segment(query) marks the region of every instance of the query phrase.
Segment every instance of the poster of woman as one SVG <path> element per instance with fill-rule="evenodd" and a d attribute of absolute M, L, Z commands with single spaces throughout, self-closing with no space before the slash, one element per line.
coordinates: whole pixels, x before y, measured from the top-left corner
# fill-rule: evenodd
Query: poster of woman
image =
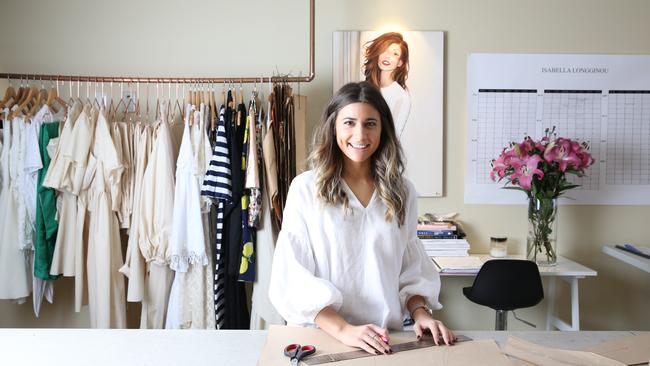
<path fill-rule="evenodd" d="M 428 31 L 379 32 L 377 31 L 336 31 L 333 36 L 333 93 L 347 82 L 366 80 L 378 87 L 391 110 L 396 130 L 406 157 L 406 175 L 414 184 L 421 197 L 439 197 L 443 195 L 443 89 L 444 37 L 443 32 Z"/>

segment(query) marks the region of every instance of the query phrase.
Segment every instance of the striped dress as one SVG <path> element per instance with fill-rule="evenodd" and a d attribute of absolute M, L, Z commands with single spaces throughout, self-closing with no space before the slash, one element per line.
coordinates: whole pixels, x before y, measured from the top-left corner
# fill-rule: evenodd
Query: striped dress
<path fill-rule="evenodd" d="M 219 113 L 219 120 L 217 124 L 216 139 L 213 150 L 213 154 L 201 188 L 201 195 L 213 198 L 217 203 L 216 240 L 214 254 L 215 269 L 214 280 L 214 294 L 216 329 L 222 329 L 225 319 L 225 277 L 222 254 L 224 208 L 226 203 L 230 202 L 232 198 L 231 164 L 229 156 L 229 152 L 224 119 L 225 108 L 222 106 Z"/>

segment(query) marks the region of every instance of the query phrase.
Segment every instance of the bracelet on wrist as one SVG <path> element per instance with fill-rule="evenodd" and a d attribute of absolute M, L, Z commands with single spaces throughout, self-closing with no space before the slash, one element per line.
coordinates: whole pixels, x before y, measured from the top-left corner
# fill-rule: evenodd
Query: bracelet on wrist
<path fill-rule="evenodd" d="M 432 315 L 432 310 L 425 304 L 419 304 L 412 309 L 410 313 L 411 319 L 415 320 L 414 315 L 417 310 L 421 308 L 425 310 L 431 317 Z"/>

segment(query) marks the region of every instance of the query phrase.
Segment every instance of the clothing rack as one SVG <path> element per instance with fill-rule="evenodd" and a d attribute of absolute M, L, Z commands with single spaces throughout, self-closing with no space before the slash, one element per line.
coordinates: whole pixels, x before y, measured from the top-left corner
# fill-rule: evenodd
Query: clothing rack
<path fill-rule="evenodd" d="M 0 73 L 0 79 L 29 80 L 39 80 L 89 82 L 102 83 L 106 82 L 125 83 L 148 83 L 171 84 L 192 84 L 215 83 L 237 83 L 290 82 L 309 82 L 313 80 L 315 76 L 315 0 L 309 0 L 309 72 L 307 76 L 280 76 L 258 77 L 218 77 L 196 78 L 180 77 L 176 78 L 162 77 L 126 77 L 122 76 L 116 77 L 103 76 L 57 75 L 5 73 Z"/>

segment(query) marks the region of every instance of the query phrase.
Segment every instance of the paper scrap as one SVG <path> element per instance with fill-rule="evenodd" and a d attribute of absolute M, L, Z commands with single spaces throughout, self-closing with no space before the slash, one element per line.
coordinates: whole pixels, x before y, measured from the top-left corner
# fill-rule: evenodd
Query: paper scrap
<path fill-rule="evenodd" d="M 583 350 L 591 352 L 619 361 L 628 365 L 634 365 L 644 363 L 650 359 L 650 333 L 644 333 L 644 334 L 621 338 L 605 342 L 598 345 L 586 348 Z"/>
<path fill-rule="evenodd" d="M 626 364 L 591 352 L 559 349 L 541 346 L 537 344 L 525 341 L 517 337 L 509 336 L 503 350 L 504 353 L 512 357 L 540 366 L 626 366 Z"/>

